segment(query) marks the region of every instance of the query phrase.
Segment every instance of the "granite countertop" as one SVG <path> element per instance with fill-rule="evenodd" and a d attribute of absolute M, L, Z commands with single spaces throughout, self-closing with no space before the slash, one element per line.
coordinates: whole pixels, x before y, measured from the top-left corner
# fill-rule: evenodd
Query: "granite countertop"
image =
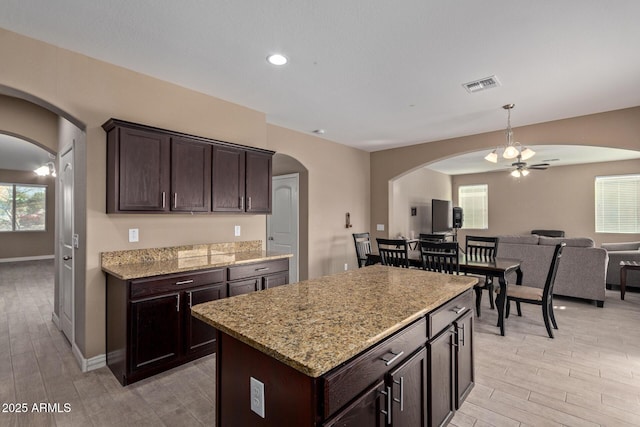
<path fill-rule="evenodd" d="M 122 280 L 128 280 L 167 274 L 191 271 L 286 258 L 290 258 L 292 254 L 283 252 L 263 250 L 261 241 L 250 241 L 246 242 L 224 243 L 179 246 L 175 247 L 105 252 L 101 254 L 101 267 L 104 272 Z"/>
<path fill-rule="evenodd" d="M 478 281 L 471 276 L 457 276 L 410 269 L 374 265 L 360 269 L 202 304 L 192 307 L 192 315 L 312 378 L 320 376 L 470 288 Z"/>

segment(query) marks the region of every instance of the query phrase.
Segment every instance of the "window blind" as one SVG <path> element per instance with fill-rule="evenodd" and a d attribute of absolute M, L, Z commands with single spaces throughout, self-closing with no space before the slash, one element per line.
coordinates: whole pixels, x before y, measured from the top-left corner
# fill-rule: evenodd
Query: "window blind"
<path fill-rule="evenodd" d="M 478 185 L 461 185 L 458 189 L 458 199 L 459 205 L 463 210 L 464 220 L 462 229 L 488 229 L 488 184 L 480 184 Z"/>
<path fill-rule="evenodd" d="M 640 175 L 620 175 L 618 176 L 600 176 L 595 178 L 595 214 L 596 220 L 595 231 L 601 233 L 640 233 Z"/>

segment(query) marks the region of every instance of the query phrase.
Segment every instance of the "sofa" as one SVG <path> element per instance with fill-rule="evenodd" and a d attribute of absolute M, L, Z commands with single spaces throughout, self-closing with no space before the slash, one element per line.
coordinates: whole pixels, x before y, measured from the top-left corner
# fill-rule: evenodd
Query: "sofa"
<path fill-rule="evenodd" d="M 587 238 L 550 237 L 535 235 L 524 235 L 520 236 L 499 236 L 497 256 L 507 258 L 516 258 L 522 261 L 521 267 L 523 274 L 523 284 L 542 288 L 545 283 L 555 246 L 561 242 L 566 243 L 558 269 L 554 287 L 554 295 L 566 296 L 595 301 L 598 307 L 603 307 L 605 294 L 608 260 L 608 255 L 605 249 L 595 247 L 594 240 Z M 516 277 L 514 272 L 512 276 L 506 278 L 511 283 L 515 283 Z"/>
<path fill-rule="evenodd" d="M 604 243 L 600 246 L 608 252 L 609 258 L 606 281 L 607 285 L 620 285 L 620 261 L 640 261 L 640 242 L 628 242 L 626 243 Z M 640 271 L 636 270 L 629 270 L 627 273 L 627 280 L 626 287 L 632 286 L 640 287 Z"/>

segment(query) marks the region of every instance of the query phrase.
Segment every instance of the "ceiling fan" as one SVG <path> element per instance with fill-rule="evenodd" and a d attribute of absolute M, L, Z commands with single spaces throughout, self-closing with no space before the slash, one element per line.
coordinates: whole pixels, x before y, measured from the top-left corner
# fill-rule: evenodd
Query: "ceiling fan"
<path fill-rule="evenodd" d="M 528 166 L 526 162 L 522 161 L 520 153 L 517 157 L 517 161 L 511 164 L 511 166 L 516 169 L 513 169 L 510 174 L 515 177 L 520 177 L 529 175 L 529 170 L 546 170 L 550 164 L 548 163 L 541 163 Z"/>

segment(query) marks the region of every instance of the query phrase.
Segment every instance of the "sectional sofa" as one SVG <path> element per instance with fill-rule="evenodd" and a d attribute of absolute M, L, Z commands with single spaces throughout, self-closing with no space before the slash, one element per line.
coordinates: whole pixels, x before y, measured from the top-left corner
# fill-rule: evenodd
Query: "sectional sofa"
<path fill-rule="evenodd" d="M 523 284 L 542 288 L 545 282 L 555 245 L 562 241 L 566 243 L 558 269 L 554 289 L 554 295 L 558 295 L 579 298 L 591 301 L 595 301 L 598 307 L 603 307 L 605 294 L 608 260 L 608 255 L 605 249 L 595 247 L 594 241 L 589 238 L 548 237 L 535 235 L 523 235 L 519 236 L 499 236 L 497 256 L 522 260 Z M 507 277 L 510 283 L 515 283 L 515 273 L 512 277 Z"/>
<path fill-rule="evenodd" d="M 620 285 L 620 261 L 640 261 L 640 242 L 628 242 L 624 243 L 604 243 L 600 246 L 608 251 L 609 261 L 607 273 L 606 282 L 609 285 Z M 627 286 L 640 286 L 640 271 L 636 270 L 630 270 L 627 274 Z"/>

